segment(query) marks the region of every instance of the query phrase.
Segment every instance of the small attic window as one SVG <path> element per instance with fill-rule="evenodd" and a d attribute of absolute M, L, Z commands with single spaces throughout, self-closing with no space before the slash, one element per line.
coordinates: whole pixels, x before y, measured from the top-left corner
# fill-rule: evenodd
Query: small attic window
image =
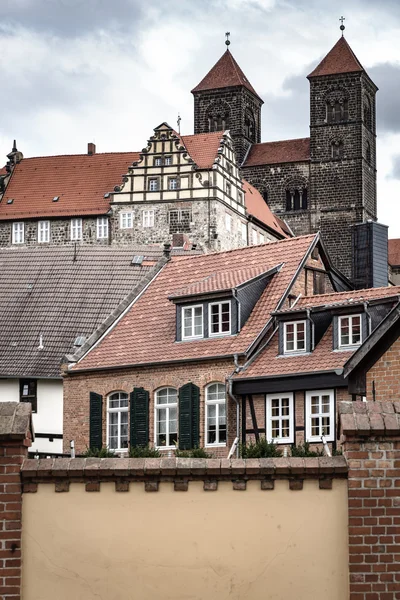
<path fill-rule="evenodd" d="M 54 196 L 56 197 L 53 197 L 52 201 L 54 202 L 58 202 L 60 197 L 58 196 Z"/>
<path fill-rule="evenodd" d="M 77 347 L 82 347 L 86 340 L 86 337 L 82 335 L 78 335 L 75 340 L 74 342 L 74 346 Z"/>
<path fill-rule="evenodd" d="M 8 199 L 7 202 L 8 205 L 13 204 L 14 199 Z"/>
<path fill-rule="evenodd" d="M 145 256 L 135 255 L 132 260 L 131 263 L 131 264 L 136 265 L 141 265 L 143 263 L 144 257 Z"/>

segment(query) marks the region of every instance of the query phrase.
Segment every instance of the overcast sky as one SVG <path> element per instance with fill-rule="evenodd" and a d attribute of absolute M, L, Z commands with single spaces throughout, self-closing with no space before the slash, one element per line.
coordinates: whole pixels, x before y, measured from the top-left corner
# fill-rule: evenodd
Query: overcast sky
<path fill-rule="evenodd" d="M 231 51 L 257 92 L 265 101 L 262 116 L 262 141 L 309 136 L 309 86 L 306 76 L 340 37 L 339 16 L 345 15 L 346 38 L 361 62 L 380 89 L 378 97 L 378 216 L 380 221 L 390 225 L 389 237 L 400 237 L 400 0 L 392 0 L 223 0 L 1 0 L 0 45 L 0 157 L 9 153 L 14 137 L 25 157 L 85 152 L 89 141 L 95 142 L 99 152 L 137 150 L 144 147 L 154 127 L 165 120 L 175 127 L 178 111 L 182 118 L 182 133 L 193 134 L 193 101 L 190 92 L 224 52 L 225 31 L 231 31 Z"/>

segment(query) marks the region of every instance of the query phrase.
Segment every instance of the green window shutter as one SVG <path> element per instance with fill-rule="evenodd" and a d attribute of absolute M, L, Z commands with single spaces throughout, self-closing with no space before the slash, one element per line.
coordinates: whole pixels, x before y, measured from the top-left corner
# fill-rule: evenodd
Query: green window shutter
<path fill-rule="evenodd" d="M 130 443 L 132 447 L 146 447 L 149 443 L 149 392 L 143 388 L 134 388 L 130 395 Z"/>
<path fill-rule="evenodd" d="M 200 410 L 199 403 L 200 390 L 194 383 L 187 383 L 179 389 L 179 448 L 182 450 L 187 450 L 199 445 L 199 414 Z"/>
<path fill-rule="evenodd" d="M 90 410 L 89 433 L 89 447 L 93 448 L 102 449 L 102 411 L 103 397 L 95 392 L 90 392 Z"/>

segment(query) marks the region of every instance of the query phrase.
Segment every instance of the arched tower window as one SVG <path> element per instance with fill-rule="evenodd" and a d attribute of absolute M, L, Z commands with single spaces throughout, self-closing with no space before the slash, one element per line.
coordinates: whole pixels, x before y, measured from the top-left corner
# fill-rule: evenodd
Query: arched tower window
<path fill-rule="evenodd" d="M 327 102 L 327 123 L 335 123 L 342 122 L 348 120 L 348 102 L 347 98 L 342 100 L 332 100 Z"/>
<path fill-rule="evenodd" d="M 300 184 L 287 187 L 286 192 L 286 211 L 291 211 L 306 210 L 308 205 L 308 198 L 307 189 L 304 185 Z"/>
<path fill-rule="evenodd" d="M 268 204 L 269 197 L 268 188 L 264 188 L 261 190 L 261 194 L 266 204 Z"/>
<path fill-rule="evenodd" d="M 343 142 L 340 140 L 335 140 L 331 142 L 331 156 L 332 158 L 337 160 L 342 158 L 343 156 Z"/>
<path fill-rule="evenodd" d="M 363 118 L 365 126 L 372 130 L 372 116 L 371 103 L 369 97 L 365 96 L 364 100 L 363 109 Z"/>
<path fill-rule="evenodd" d="M 245 113 L 245 134 L 247 138 L 254 142 L 255 140 L 255 121 L 254 116 L 251 110 L 247 109 Z"/>
<path fill-rule="evenodd" d="M 371 147 L 369 142 L 367 140 L 366 147 L 366 159 L 369 164 L 371 164 Z"/>
<path fill-rule="evenodd" d="M 228 105 L 224 102 L 218 102 L 210 105 L 207 110 L 207 128 L 209 132 L 218 131 L 224 131 L 229 128 L 229 109 Z"/>

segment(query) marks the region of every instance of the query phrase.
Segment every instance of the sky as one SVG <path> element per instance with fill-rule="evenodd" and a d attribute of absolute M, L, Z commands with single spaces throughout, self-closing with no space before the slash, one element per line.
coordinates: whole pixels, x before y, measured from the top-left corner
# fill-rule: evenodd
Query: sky
<path fill-rule="evenodd" d="M 378 216 L 380 222 L 390 225 L 388 237 L 400 237 L 400 0 L 217 0 L 1 0 L 0 43 L 0 158 L 11 150 L 13 138 L 25 157 L 58 154 L 86 153 L 88 141 L 96 143 L 98 152 L 142 150 L 156 125 L 164 121 L 175 127 L 180 113 L 182 134 L 193 134 L 193 100 L 190 92 L 225 51 L 225 32 L 230 31 L 231 52 L 264 102 L 262 114 L 262 142 L 309 136 L 309 84 L 306 76 L 340 38 L 339 17 L 345 15 L 346 39 L 379 90 L 377 100 Z"/>

